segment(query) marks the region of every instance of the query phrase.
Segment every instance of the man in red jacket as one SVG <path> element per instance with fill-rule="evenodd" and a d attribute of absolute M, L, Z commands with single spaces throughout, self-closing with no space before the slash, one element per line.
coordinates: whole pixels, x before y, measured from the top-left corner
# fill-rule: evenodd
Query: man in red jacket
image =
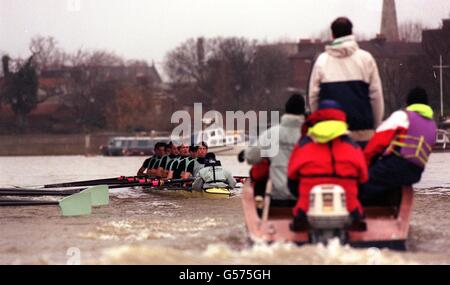
<path fill-rule="evenodd" d="M 359 221 L 363 215 L 362 207 L 358 199 L 358 183 L 364 183 L 368 178 L 368 172 L 363 153 L 360 147 L 348 137 L 348 127 L 346 121 L 346 115 L 338 103 L 332 100 L 324 100 L 320 102 L 318 110 L 308 117 L 307 124 L 311 126 L 295 147 L 291 155 L 288 166 L 288 181 L 291 192 L 298 192 L 299 198 L 293 211 L 294 219 L 291 229 L 295 231 L 307 229 L 307 219 L 306 214 L 309 208 L 309 193 L 314 186 L 321 184 L 337 184 L 345 189 L 347 208 L 354 221 Z"/>

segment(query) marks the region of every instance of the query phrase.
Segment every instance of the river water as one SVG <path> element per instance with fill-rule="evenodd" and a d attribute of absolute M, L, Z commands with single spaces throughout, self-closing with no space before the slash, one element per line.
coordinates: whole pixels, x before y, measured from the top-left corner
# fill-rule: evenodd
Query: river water
<path fill-rule="evenodd" d="M 317 245 L 298 247 L 288 243 L 262 244 L 248 245 L 239 190 L 237 195 L 229 199 L 217 200 L 201 198 L 189 198 L 142 193 L 132 189 L 113 191 L 110 205 L 94 209 L 92 215 L 80 217 L 61 217 L 58 208 L 51 206 L 29 207 L 0 207 L 0 264 L 63 264 L 80 262 L 84 264 L 450 264 L 450 153 L 433 153 L 420 183 L 416 185 L 415 201 L 407 252 L 370 249 L 355 249 L 332 242 L 327 246 Z M 0 186 L 32 186 L 48 183 L 112 177 L 123 175 L 134 175 L 143 161 L 143 157 L 131 157 L 37 156 L 33 157 L 0 157 Z M 232 170 L 233 175 L 248 175 L 249 165 L 237 163 L 235 156 L 220 157 L 225 168 Z"/>

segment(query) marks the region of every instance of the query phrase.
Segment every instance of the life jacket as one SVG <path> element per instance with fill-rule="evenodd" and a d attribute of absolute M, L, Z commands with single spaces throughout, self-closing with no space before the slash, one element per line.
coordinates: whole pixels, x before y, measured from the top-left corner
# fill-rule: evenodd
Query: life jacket
<path fill-rule="evenodd" d="M 424 168 L 427 162 L 433 146 L 436 140 L 436 125 L 432 118 L 432 112 L 427 114 L 424 112 L 417 112 L 426 106 L 427 105 L 419 104 L 414 104 L 407 108 L 405 111 L 408 117 L 409 126 L 405 134 L 398 134 L 391 142 L 384 155 L 392 153 L 407 160 L 412 163 L 422 168 Z M 422 105 L 422 108 L 419 105 Z"/>
<path fill-rule="evenodd" d="M 362 151 L 348 136 L 348 127 L 346 123 L 346 114 L 338 109 L 331 108 L 331 109 L 320 109 L 311 115 L 309 119 L 313 121 L 313 125 L 306 130 L 306 134 L 295 147 L 292 153 L 288 166 L 288 178 L 292 181 L 299 181 L 298 188 L 299 198 L 293 211 L 293 215 L 297 215 L 299 210 L 307 212 L 309 208 L 309 193 L 314 186 L 321 184 L 335 184 L 339 185 L 345 189 L 347 208 L 350 212 L 357 208 L 361 213 L 362 209 L 357 197 L 358 187 L 358 183 L 363 183 L 368 179 L 367 168 Z"/>
<path fill-rule="evenodd" d="M 195 159 L 193 169 L 193 176 L 197 176 L 198 172 L 203 168 L 205 167 L 205 159 L 203 157 L 199 157 Z"/>
<path fill-rule="evenodd" d="M 211 170 L 210 175 L 205 175 L 205 177 L 202 177 L 205 183 L 205 184 L 214 183 L 224 183 L 228 184 L 222 167 L 220 161 L 216 161 L 210 162 L 212 161 L 206 161 L 205 166 L 205 168 L 209 168 Z"/>

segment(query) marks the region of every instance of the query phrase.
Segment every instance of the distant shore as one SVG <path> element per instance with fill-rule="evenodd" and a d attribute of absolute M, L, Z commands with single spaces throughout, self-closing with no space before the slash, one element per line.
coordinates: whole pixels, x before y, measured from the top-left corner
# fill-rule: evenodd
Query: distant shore
<path fill-rule="evenodd" d="M 34 134 L 30 135 L 0 135 L 0 156 L 8 156 L 53 155 L 92 155 L 101 154 L 99 149 L 101 145 L 103 145 L 107 143 L 109 137 L 114 136 L 114 134 L 66 134 L 62 135 L 40 134 Z"/>

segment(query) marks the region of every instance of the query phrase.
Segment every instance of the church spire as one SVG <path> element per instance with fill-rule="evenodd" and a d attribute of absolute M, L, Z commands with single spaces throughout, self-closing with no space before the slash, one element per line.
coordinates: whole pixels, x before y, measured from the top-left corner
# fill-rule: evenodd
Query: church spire
<path fill-rule="evenodd" d="M 387 41 L 399 41 L 399 34 L 398 29 L 396 9 L 395 4 L 395 0 L 383 0 L 382 16 L 381 27 L 381 32 L 380 30 L 381 35 L 385 37 Z"/>

